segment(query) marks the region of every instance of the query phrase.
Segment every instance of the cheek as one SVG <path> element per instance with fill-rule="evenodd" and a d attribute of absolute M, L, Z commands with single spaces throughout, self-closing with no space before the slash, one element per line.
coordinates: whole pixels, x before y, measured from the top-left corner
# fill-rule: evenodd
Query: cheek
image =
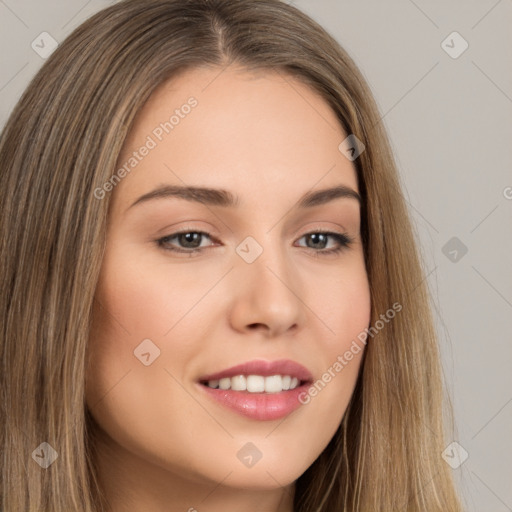
<path fill-rule="evenodd" d="M 180 304 L 188 303 L 188 294 L 193 295 L 192 289 L 183 286 L 180 282 L 171 282 L 165 279 L 164 273 L 158 273 L 149 269 L 142 270 L 134 257 L 130 259 L 119 259 L 120 263 L 114 267 L 106 260 L 102 273 L 101 285 L 98 289 L 97 294 L 107 314 L 111 315 L 111 322 L 114 318 L 122 329 L 137 337 L 160 337 L 166 333 L 179 318 Z M 181 300 L 175 300 L 179 296 Z"/>
<path fill-rule="evenodd" d="M 114 417 L 120 411 L 120 418 L 124 412 L 128 419 L 134 412 L 133 404 L 147 403 L 156 397 L 156 393 L 147 393 L 150 389 L 162 389 L 166 382 L 162 377 L 162 361 L 165 356 L 161 342 L 162 336 L 178 321 L 176 307 L 171 309 L 173 289 L 166 283 L 154 277 L 155 273 L 142 266 L 135 252 L 116 250 L 116 247 L 105 255 L 95 297 L 93 321 L 89 341 L 89 363 L 87 375 L 87 392 L 88 404 L 96 413 Z M 119 398 L 111 411 L 104 409 L 113 393 Z M 186 294 L 186 289 L 178 285 L 175 293 Z M 148 352 L 151 365 L 145 366 L 143 362 Z M 173 355 L 179 361 L 179 345 Z M 146 390 L 146 398 L 140 395 L 140 390 Z M 130 398 L 125 404 L 121 403 L 126 397 Z M 160 381 L 156 382 L 156 375 L 160 375 Z M 146 347 L 143 351 L 138 348 Z"/>
<path fill-rule="evenodd" d="M 327 323 L 332 333 L 332 339 L 346 339 L 347 334 L 354 334 L 354 330 L 363 329 L 368 326 L 370 319 L 371 304 L 369 286 L 366 274 L 363 270 L 359 272 L 355 272 L 343 280 L 329 283 L 329 293 L 324 297 L 321 307 Z"/>
<path fill-rule="evenodd" d="M 146 247 L 133 249 L 129 246 L 111 244 L 113 248 L 111 252 L 105 255 L 97 293 L 98 299 L 104 307 L 105 324 L 110 324 L 126 338 L 128 332 L 133 342 L 147 338 L 154 339 L 169 339 L 171 331 L 179 330 L 181 322 L 189 316 L 208 290 L 218 281 L 218 274 L 226 271 L 206 265 L 191 269 L 192 264 L 183 259 L 181 264 L 167 262 L 164 258 L 148 258 Z"/>
<path fill-rule="evenodd" d="M 358 376 L 365 347 L 363 334 L 369 325 L 371 314 L 371 300 L 368 279 L 363 263 L 352 267 L 350 272 L 344 273 L 337 279 L 326 281 L 323 290 L 316 288 L 317 300 L 314 302 L 327 329 L 322 330 L 326 334 L 317 345 L 318 352 L 321 356 L 322 362 L 321 374 L 316 376 L 316 380 L 306 393 L 300 399 L 308 407 L 315 408 L 315 416 L 327 435 L 326 442 L 338 427 L 352 395 Z"/>
<path fill-rule="evenodd" d="M 330 355 L 331 359 L 349 348 L 354 340 L 364 347 L 357 337 L 368 327 L 371 316 L 371 301 L 369 283 L 364 263 L 361 257 L 339 273 L 336 277 L 324 280 L 324 286 L 315 287 L 316 305 L 323 321 L 327 328 L 327 334 L 325 338 L 324 353 Z"/>
<path fill-rule="evenodd" d="M 199 437 L 201 433 L 187 425 L 182 419 L 198 414 L 197 405 L 177 382 L 184 382 L 184 369 L 197 348 L 180 337 L 180 321 L 197 300 L 198 293 L 174 272 L 172 277 L 166 278 L 163 269 L 147 268 L 134 253 L 129 259 L 112 254 L 105 257 L 96 296 L 94 316 L 89 342 L 89 360 L 86 383 L 86 397 L 87 405 L 99 426 L 115 441 L 129 451 L 161 465 L 173 466 L 172 461 L 184 459 L 182 443 L 172 441 L 186 439 L 188 429 Z M 144 365 L 145 353 L 149 353 L 149 365 Z M 176 329 L 165 336 L 176 325 Z"/>

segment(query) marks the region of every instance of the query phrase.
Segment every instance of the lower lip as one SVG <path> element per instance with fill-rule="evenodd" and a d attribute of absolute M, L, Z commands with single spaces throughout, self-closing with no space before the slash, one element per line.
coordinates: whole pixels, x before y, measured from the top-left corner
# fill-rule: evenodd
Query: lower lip
<path fill-rule="evenodd" d="M 245 391 L 237 391 L 216 389 L 200 384 L 198 384 L 207 395 L 226 407 L 240 414 L 249 418 L 262 421 L 275 420 L 280 419 L 290 414 L 303 404 L 299 400 L 300 394 L 307 391 L 310 384 L 306 383 L 292 390 L 289 390 L 276 393 L 253 393 Z"/>

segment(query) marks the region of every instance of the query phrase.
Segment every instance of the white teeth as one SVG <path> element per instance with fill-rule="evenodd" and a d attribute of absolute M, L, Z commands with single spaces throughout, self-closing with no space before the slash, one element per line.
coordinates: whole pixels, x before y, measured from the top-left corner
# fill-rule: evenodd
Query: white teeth
<path fill-rule="evenodd" d="M 250 375 L 246 376 L 242 375 L 238 375 L 231 378 L 222 378 L 218 380 L 212 380 L 207 382 L 208 387 L 213 388 L 218 388 L 222 390 L 247 391 L 253 393 L 259 393 L 263 392 L 270 393 L 277 393 L 283 391 L 295 389 L 300 383 L 296 377 L 292 377 L 288 375 L 283 376 L 279 375 L 268 376 Z"/>
<path fill-rule="evenodd" d="M 247 378 L 247 391 L 255 393 L 256 392 L 263 392 L 265 389 L 265 378 L 261 376 L 255 375 L 249 375 Z"/>
<path fill-rule="evenodd" d="M 231 378 L 231 388 L 232 390 L 241 391 L 245 391 L 247 388 L 246 378 L 244 375 L 240 375 Z"/>
<path fill-rule="evenodd" d="M 219 381 L 219 388 L 223 390 L 226 390 L 231 388 L 231 379 L 229 378 L 221 378 Z"/>
<path fill-rule="evenodd" d="M 282 391 L 282 377 L 279 375 L 275 375 L 273 376 L 269 376 L 265 377 L 265 392 L 270 393 L 274 393 Z"/>

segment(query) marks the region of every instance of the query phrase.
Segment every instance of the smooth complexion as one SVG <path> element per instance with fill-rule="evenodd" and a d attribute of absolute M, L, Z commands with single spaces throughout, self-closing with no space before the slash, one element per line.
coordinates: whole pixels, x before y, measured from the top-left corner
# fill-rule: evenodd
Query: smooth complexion
<path fill-rule="evenodd" d="M 360 205 L 354 197 L 342 197 L 308 208 L 297 206 L 303 194 L 341 185 L 359 192 L 354 166 L 337 148 L 346 135 L 328 104 L 310 88 L 280 73 L 266 72 L 254 74 L 232 66 L 226 69 L 200 68 L 187 71 L 159 88 L 141 110 L 119 157 L 120 164 L 142 145 L 155 128 L 193 95 L 199 104 L 114 188 L 109 218 L 106 250 L 97 289 L 87 377 L 87 403 L 99 428 L 98 461 L 99 473 L 113 512 L 187 512 L 292 511 L 294 481 L 313 463 L 337 430 L 352 394 L 360 366 L 363 350 L 311 401 L 280 420 L 261 421 L 245 417 L 212 400 L 200 387 L 199 378 L 248 361 L 290 359 L 308 368 L 316 382 L 370 322 L 370 294 L 360 235 Z M 136 202 L 140 197 L 168 184 L 224 189 L 239 198 L 236 207 L 202 203 L 175 197 L 160 197 Z M 161 354 L 147 367 L 133 353 L 144 339 L 151 339 Z M 235 250 L 249 236 L 264 250 L 254 262 L 248 264 Z M 236 455 L 249 442 L 261 452 L 261 459 L 249 468 Z M 352 241 L 345 247 L 332 236 L 318 237 L 321 230 L 347 236 Z M 173 237 L 177 231 L 192 232 L 189 236 Z"/>

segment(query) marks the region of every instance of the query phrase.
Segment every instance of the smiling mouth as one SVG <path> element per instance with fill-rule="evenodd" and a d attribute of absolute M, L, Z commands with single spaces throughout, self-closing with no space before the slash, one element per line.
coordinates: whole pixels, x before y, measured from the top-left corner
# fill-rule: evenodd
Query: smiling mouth
<path fill-rule="evenodd" d="M 203 375 L 196 381 L 200 391 L 216 403 L 252 420 L 263 421 L 279 420 L 289 415 L 303 404 L 300 400 L 300 396 L 307 392 L 307 388 L 313 381 L 313 374 L 304 366 L 289 359 L 269 361 L 259 359 L 245 362 L 219 372 Z"/>
<path fill-rule="evenodd" d="M 227 390 L 254 393 L 277 393 L 292 390 L 309 382 L 305 380 L 300 380 L 296 377 L 288 375 L 274 375 L 270 376 L 254 375 L 237 375 L 237 376 L 206 380 L 201 380 L 199 383 L 213 389 Z"/>

